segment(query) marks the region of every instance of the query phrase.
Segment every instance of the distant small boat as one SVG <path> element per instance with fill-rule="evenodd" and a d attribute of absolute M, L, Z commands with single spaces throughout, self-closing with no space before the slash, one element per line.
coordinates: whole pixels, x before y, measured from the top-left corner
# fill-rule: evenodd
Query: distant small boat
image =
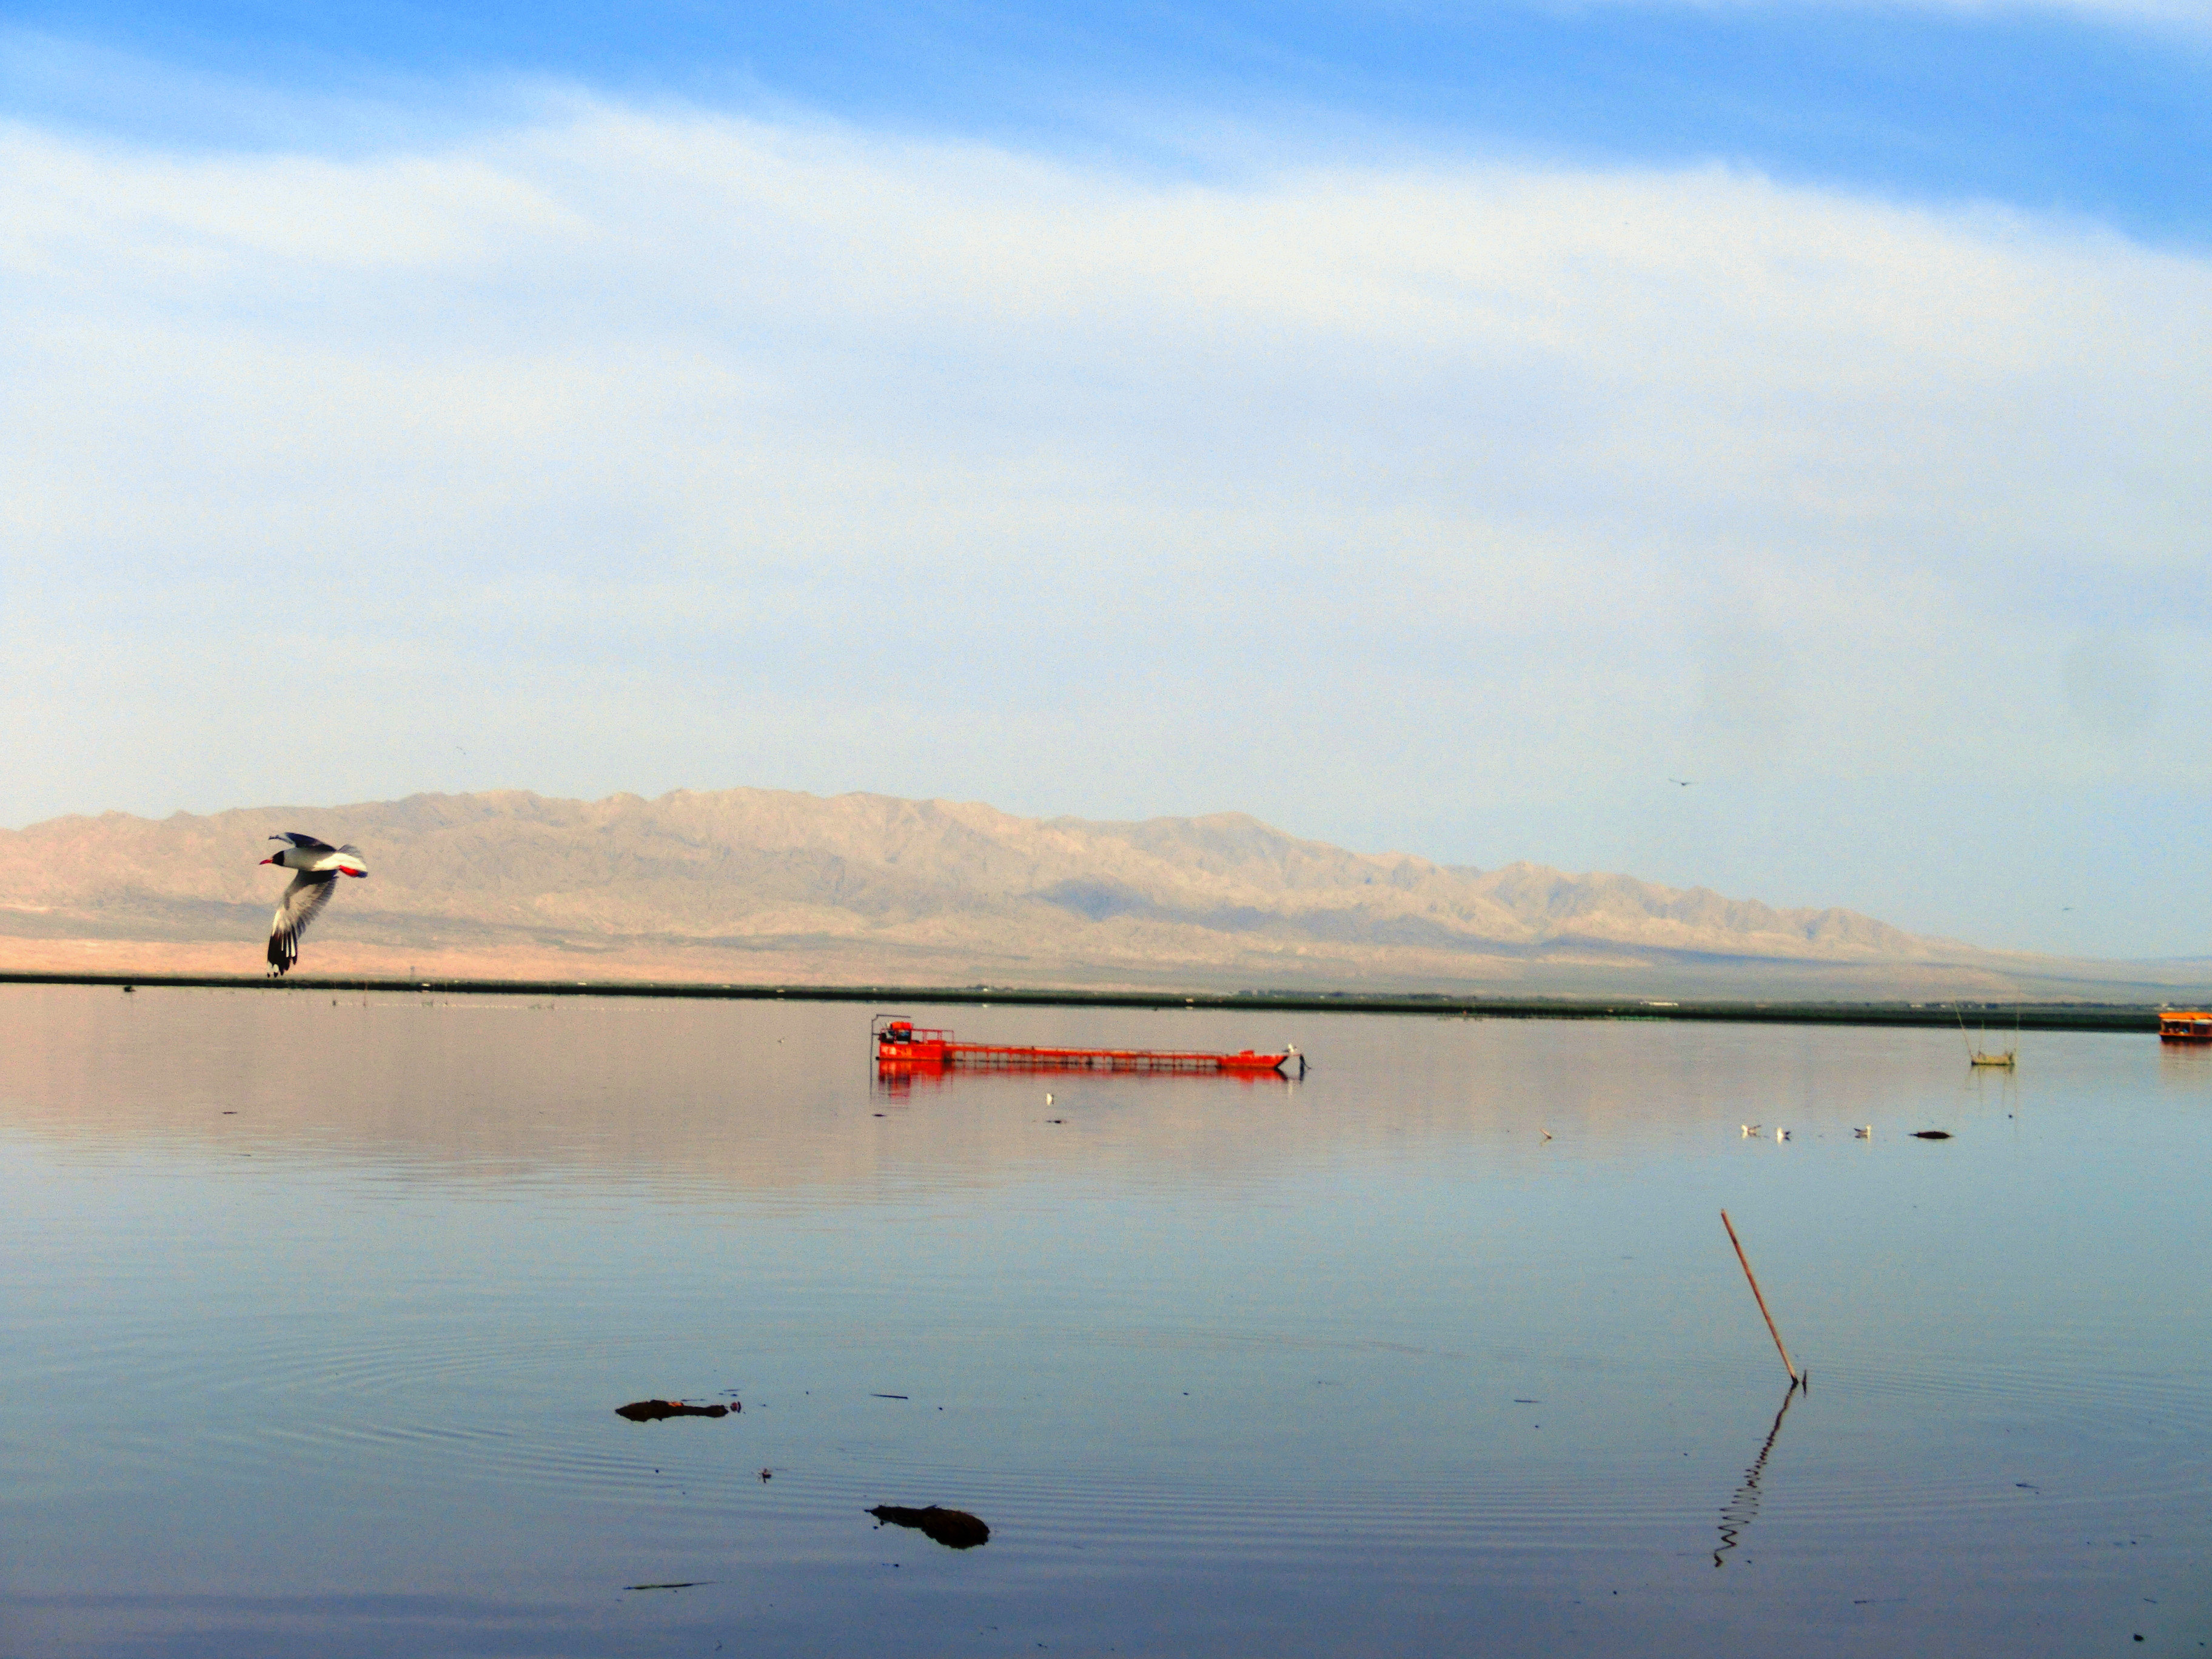
<path fill-rule="evenodd" d="M 2018 1054 L 2018 1040 L 2017 1036 L 2018 1013 L 2015 1010 L 2015 1042 L 2010 1048 L 2001 1051 L 1989 1051 L 1977 1046 L 1968 1038 L 1969 1067 L 1992 1067 L 2009 1070 L 2016 1068 Z M 1959 1017 L 1962 1037 L 1967 1036 L 1961 1012 Z M 1986 1027 L 1982 1030 L 1982 1036 L 1986 1038 Z"/>
<path fill-rule="evenodd" d="M 2161 1012 L 2160 1021 L 2160 1035 L 2163 1042 L 2190 1043 L 2212 1043 L 2212 1012 L 2202 1011 Z"/>

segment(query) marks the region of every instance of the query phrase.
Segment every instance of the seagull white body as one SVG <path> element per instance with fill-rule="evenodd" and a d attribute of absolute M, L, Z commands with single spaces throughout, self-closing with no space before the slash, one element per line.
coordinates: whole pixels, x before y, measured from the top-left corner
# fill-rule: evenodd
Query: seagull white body
<path fill-rule="evenodd" d="M 366 878 L 368 873 L 358 848 L 349 845 L 334 847 L 318 839 L 293 831 L 269 837 L 289 844 L 261 863 L 294 871 L 294 879 L 285 890 L 274 916 L 266 953 L 272 975 L 282 975 L 298 961 L 300 935 L 328 901 L 339 876 Z"/>

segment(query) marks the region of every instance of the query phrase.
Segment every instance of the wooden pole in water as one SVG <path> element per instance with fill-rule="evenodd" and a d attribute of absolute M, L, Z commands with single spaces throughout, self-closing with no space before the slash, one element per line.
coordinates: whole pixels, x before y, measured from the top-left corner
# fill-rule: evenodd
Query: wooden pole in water
<path fill-rule="evenodd" d="M 1724 1208 L 1721 1217 L 1761 1313 L 1794 1386 L 1802 1385 L 1802 1378 L 1791 1359 L 1765 1303 L 1747 1255 Z"/>

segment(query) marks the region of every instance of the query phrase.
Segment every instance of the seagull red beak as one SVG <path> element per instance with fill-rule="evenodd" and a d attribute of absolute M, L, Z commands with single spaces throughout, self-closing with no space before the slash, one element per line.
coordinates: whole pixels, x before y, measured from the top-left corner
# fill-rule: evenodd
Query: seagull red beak
<path fill-rule="evenodd" d="M 275 859 L 273 858 L 265 858 L 258 862 L 262 865 L 270 865 L 276 862 Z"/>

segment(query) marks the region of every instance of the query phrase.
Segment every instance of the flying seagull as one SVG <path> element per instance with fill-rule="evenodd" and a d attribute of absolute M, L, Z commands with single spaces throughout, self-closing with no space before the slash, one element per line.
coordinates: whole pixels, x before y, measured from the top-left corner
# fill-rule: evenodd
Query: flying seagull
<path fill-rule="evenodd" d="M 363 878 L 368 875 L 358 848 L 349 845 L 336 847 L 304 834 L 289 832 L 268 838 L 289 843 L 277 854 L 260 862 L 295 872 L 275 912 L 266 955 L 273 975 L 283 975 L 298 960 L 300 936 L 328 901 L 338 875 Z"/>

